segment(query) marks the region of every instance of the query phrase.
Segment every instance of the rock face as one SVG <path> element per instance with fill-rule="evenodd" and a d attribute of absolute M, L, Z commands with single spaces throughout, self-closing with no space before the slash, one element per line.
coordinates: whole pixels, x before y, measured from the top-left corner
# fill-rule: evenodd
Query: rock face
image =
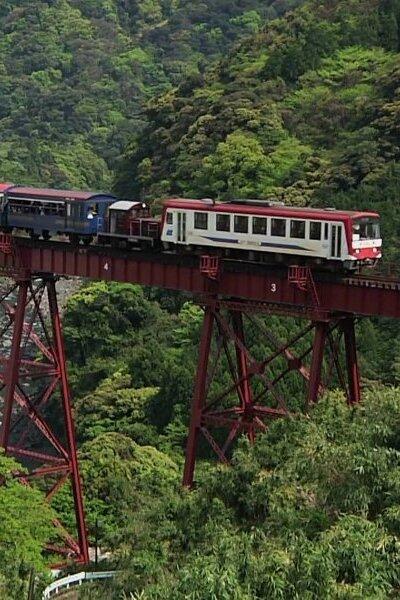
<path fill-rule="evenodd" d="M 76 292 L 83 283 L 82 278 L 62 277 L 57 283 L 57 295 L 60 311 L 62 313 L 70 296 Z M 2 277 L 0 280 L 0 297 L 4 296 L 13 286 L 13 279 L 6 277 Z M 43 304 L 43 311 L 46 316 L 48 313 L 48 306 L 46 300 Z"/>
<path fill-rule="evenodd" d="M 70 296 L 74 294 L 81 286 L 85 282 L 80 278 L 66 277 L 60 279 L 57 284 L 57 294 L 59 306 L 62 313 Z"/>

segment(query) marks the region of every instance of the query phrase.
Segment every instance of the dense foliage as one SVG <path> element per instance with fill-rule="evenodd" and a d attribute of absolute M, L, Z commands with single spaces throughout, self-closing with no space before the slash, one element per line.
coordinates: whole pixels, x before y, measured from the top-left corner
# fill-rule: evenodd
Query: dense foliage
<path fill-rule="evenodd" d="M 265 18 L 272 18 L 294 4 L 295 0 L 280 0 L 268 2 L 261 0 L 208 0 L 194 4 L 185 0 L 136 0 L 132 2 L 117 0 L 52 0 L 35 2 L 31 0 L 7 0 L 0 5 L 0 132 L 2 142 L 0 152 L 0 179 L 61 187 L 110 188 L 112 171 L 129 137 L 142 128 L 144 117 L 141 110 L 146 101 L 168 90 L 188 73 L 198 73 L 205 61 L 216 57 L 242 35 L 260 28 Z"/>
<path fill-rule="evenodd" d="M 13 475 L 17 471 L 21 472 L 21 467 L 14 460 L 7 458 L 0 452 L 0 479 L 1 483 L 0 494 L 0 597 L 12 600 L 19 600 L 26 595 L 27 587 L 27 577 L 31 571 L 42 572 L 46 565 L 43 550 L 45 543 L 49 541 L 53 532 L 52 519 L 55 515 L 45 502 L 42 494 L 37 490 L 31 488 L 15 479 Z"/>
<path fill-rule="evenodd" d="M 399 34 L 400 4 L 398 0 L 309 1 L 286 18 L 281 18 L 255 33 L 231 52 L 214 68 L 188 79 L 175 89 L 152 101 L 147 111 L 149 125 L 132 142 L 118 177 L 118 188 L 125 193 L 144 194 L 151 198 L 170 193 L 199 197 L 266 197 L 282 199 L 290 203 L 366 208 L 376 208 L 384 217 L 385 252 L 390 259 L 398 255 L 395 241 L 400 233 L 399 198 L 399 108 L 400 38 Z"/>
<path fill-rule="evenodd" d="M 109 187 L 113 179 L 120 193 L 156 199 L 170 193 L 226 198 L 233 195 L 281 198 L 293 203 L 375 208 L 382 213 L 386 260 L 398 258 L 400 152 L 399 148 L 400 0 L 274 0 L 136 0 L 128 2 L 121 0 L 7 0 L 0 5 L 0 178 L 54 186 Z M 243 439 L 233 456 L 233 468 L 216 467 L 208 447 L 202 447 L 196 489 L 192 494 L 179 488 L 202 314 L 200 309 L 179 295 L 113 283 L 98 282 L 85 285 L 67 302 L 64 323 L 91 542 L 111 553 L 111 564 L 122 570 L 113 590 L 90 591 L 90 598 L 116 598 L 131 593 L 142 600 L 275 599 L 382 599 L 398 595 L 400 587 L 399 556 L 400 406 L 398 385 L 400 381 L 400 326 L 396 321 L 359 322 L 358 339 L 366 403 L 349 411 L 339 394 L 332 391 L 310 415 L 303 414 L 304 383 L 293 374 L 282 383 L 282 391 L 300 416 L 275 423 L 253 448 Z M 20 467 L 0 457 L 0 587 L 11 598 L 22 598 L 30 569 L 46 571 L 40 547 L 51 535 L 50 524 L 53 508 L 68 526 L 73 528 L 73 514 L 68 487 L 55 497 L 49 510 L 39 492 L 18 484 L 9 474 Z M 300 327 L 296 320 L 260 319 L 278 339 L 285 340 Z M 253 355 L 261 357 L 271 349 L 267 336 L 258 337 L 251 328 L 246 332 Z M 216 395 L 229 382 L 228 365 L 222 361 L 210 391 Z"/>
<path fill-rule="evenodd" d="M 164 599 L 218 600 L 331 599 L 383 599 L 396 596 L 400 584 L 399 555 L 400 409 L 398 389 L 381 390 L 368 393 L 362 406 L 349 409 L 340 395 L 330 394 L 310 415 L 273 423 L 268 431 L 252 448 L 244 440 L 234 455 L 232 467 L 215 467 L 201 478 L 197 490 L 190 493 L 180 489 L 170 480 L 168 493 L 155 494 L 149 503 L 144 493 L 141 506 L 133 501 L 132 510 L 128 509 L 128 528 L 120 533 L 119 565 L 121 574 L 114 593 L 135 592 L 142 600 Z"/>
<path fill-rule="evenodd" d="M 190 547 L 199 572 L 199 579 L 208 577 L 201 569 L 202 546 L 196 547 L 198 536 L 202 536 L 202 515 L 194 517 L 185 503 L 190 501 L 179 490 L 183 450 L 187 429 L 202 311 L 189 303 L 175 304 L 164 298 L 166 308 L 162 308 L 151 291 L 123 284 L 98 282 L 85 286 L 69 299 L 64 317 L 68 351 L 76 401 L 76 415 L 87 501 L 88 517 L 92 539 L 95 531 L 103 548 L 110 548 L 120 567 L 127 567 L 128 573 L 121 586 L 132 591 L 156 579 L 155 586 L 173 590 L 181 571 L 191 572 L 193 565 L 183 561 Z M 332 395 L 321 408 L 316 409 L 312 429 L 307 418 L 276 424 L 259 444 L 266 445 L 264 460 L 282 455 L 282 470 L 279 481 L 291 498 L 293 484 L 285 478 L 284 461 L 290 453 L 297 462 L 296 445 L 305 437 L 331 431 L 333 444 L 344 443 L 337 460 L 336 486 L 342 480 L 341 467 L 349 475 L 354 467 L 342 459 L 347 451 L 349 460 L 359 461 L 351 441 L 354 434 L 360 448 L 376 430 L 391 439 L 397 428 L 398 392 L 381 388 L 377 382 L 395 383 L 399 367 L 390 350 L 396 325 L 364 322 L 359 325 L 359 340 L 365 385 L 372 389 L 364 409 L 349 413 L 342 399 Z M 253 492 L 244 487 L 253 475 L 251 463 L 256 455 L 244 446 L 234 460 L 236 464 L 230 510 L 244 511 L 241 503 L 254 502 Z M 210 519 L 220 512 L 217 494 L 230 490 L 225 478 L 219 485 L 220 469 L 208 475 L 208 462 L 204 461 L 198 472 L 198 491 L 194 497 L 217 508 L 200 509 L 210 513 Z M 337 490 L 336 505 L 324 508 L 331 518 L 331 526 L 344 508 L 338 501 L 353 503 L 351 498 L 370 493 L 352 479 Z M 304 388 L 300 377 L 287 380 L 282 390 L 286 397 L 292 399 L 292 407 L 302 411 Z M 287 339 L 299 325 L 295 322 L 268 317 L 266 323 L 281 339 Z M 241 515 L 241 544 L 245 542 L 250 527 L 258 537 L 259 522 L 249 515 L 253 508 Z M 251 330 L 247 331 L 252 352 L 260 357 L 269 350 L 265 338 L 258 339 Z M 239 525 L 234 520 L 223 534 L 226 515 L 217 520 L 219 536 L 231 536 Z M 327 454 L 321 454 L 319 466 L 328 476 L 335 462 Z M 217 373 L 214 392 L 227 384 L 227 364 Z M 222 562 L 217 568 L 214 555 L 203 564 L 220 574 L 228 558 L 223 554 Z M 312 516 L 316 527 L 329 526 L 320 506 Z M 309 474 L 293 461 L 290 473 L 295 478 L 297 473 L 320 478 L 313 467 Z M 293 529 L 301 529 L 305 516 L 294 511 L 289 524 Z M 299 538 L 290 552 L 293 562 L 307 541 Z M 173 544 L 183 536 L 175 528 L 183 526 L 180 515 L 188 528 L 180 549 Z M 147 520 L 153 521 L 160 534 L 172 536 L 170 541 L 155 536 Z M 243 591 L 250 582 L 236 582 L 237 573 L 229 585 Z M 66 521 L 71 506 L 61 504 L 57 506 Z M 279 542 L 278 554 L 286 552 L 287 534 Z M 173 597 L 173 591 L 162 593 L 154 590 L 155 598 Z M 320 480 L 318 493 L 328 492 L 326 480 Z M 257 467 L 262 471 L 274 468 L 270 461 Z M 204 460 L 212 456 L 204 446 L 200 452 Z M 188 593 L 189 583 L 182 583 L 182 598 Z M 298 571 L 292 571 L 284 577 L 292 581 Z M 264 488 L 260 489 L 257 501 L 263 503 Z M 265 526 L 270 526 L 269 512 L 264 514 Z M 164 514 L 168 520 L 164 528 L 159 523 Z M 159 553 L 167 562 L 161 571 Z M 391 461 L 385 468 L 383 480 L 392 467 Z M 371 460 L 375 460 L 375 446 L 371 447 Z M 164 554 L 163 548 L 171 545 L 171 553 Z M 235 538 L 231 540 L 233 549 L 240 542 Z M 387 493 L 377 488 L 376 497 Z M 296 495 L 292 500 L 300 511 Z M 256 552 L 249 540 L 249 552 Z M 357 418 L 354 433 L 349 431 Z M 375 480 L 369 484 L 372 488 L 379 484 Z M 381 416 L 375 417 L 381 404 Z M 126 534 L 127 523 L 133 528 Z M 281 447 L 287 443 L 286 455 Z M 199 598 L 208 597 L 204 590 Z M 333 570 L 336 558 L 331 557 Z M 323 552 L 319 545 L 315 552 Z M 129 558 L 132 551 L 136 558 Z"/>
<path fill-rule="evenodd" d="M 112 428 L 141 444 L 150 444 L 162 448 L 176 444 L 180 450 L 186 433 L 202 318 L 202 310 L 188 302 L 174 304 L 169 301 L 170 297 L 165 293 L 162 307 L 151 291 L 136 286 L 114 283 L 96 282 L 84 286 L 69 299 L 64 317 L 64 326 L 70 363 L 70 376 L 74 394 L 77 399 L 77 418 L 79 438 L 83 441 L 88 441 Z M 358 326 L 358 342 L 364 381 L 370 385 L 378 382 L 393 385 L 400 381 L 400 345 L 392 342 L 400 337 L 400 324 L 394 321 L 380 319 L 375 322 L 364 320 Z M 255 328 L 248 323 L 246 329 L 247 340 L 253 355 L 260 360 L 276 348 L 264 334 L 265 328 L 272 330 L 276 339 L 287 340 L 303 327 L 301 321 L 272 317 L 262 318 L 253 318 Z M 281 383 L 280 391 L 285 397 L 292 398 L 292 408 L 299 408 L 304 395 L 304 383 L 294 374 Z M 211 391 L 217 397 L 217 389 L 229 385 L 228 364 L 222 360 L 221 368 L 217 370 L 215 386 Z M 272 363 L 270 370 L 271 377 L 279 375 L 285 362 Z M 312 343 L 309 338 L 294 349 L 298 356 Z"/>

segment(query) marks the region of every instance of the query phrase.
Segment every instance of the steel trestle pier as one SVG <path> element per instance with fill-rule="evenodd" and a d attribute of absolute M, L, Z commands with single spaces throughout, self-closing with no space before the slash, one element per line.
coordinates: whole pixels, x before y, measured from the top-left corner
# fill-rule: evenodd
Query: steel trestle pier
<path fill-rule="evenodd" d="M 238 435 L 245 434 L 252 443 L 258 432 L 266 431 L 271 420 L 292 415 L 285 399 L 277 384 L 295 372 L 304 380 L 306 392 L 306 407 L 312 406 L 329 386 L 334 376 L 343 389 L 349 405 L 358 403 L 361 397 L 360 378 L 355 341 L 355 317 L 329 314 L 322 321 L 318 310 L 315 314 L 315 318 L 308 322 L 287 341 L 278 340 L 263 320 L 259 318 L 260 313 L 243 304 L 220 300 L 214 297 L 204 301 L 204 314 L 186 454 L 183 484 L 190 488 L 193 484 L 196 458 L 200 437 L 205 439 L 221 462 L 228 463 L 231 446 Z M 252 355 L 245 334 L 246 329 L 251 330 L 252 338 L 257 331 L 266 345 L 271 348 L 270 353 L 261 358 Z M 228 370 L 231 380 L 224 390 L 213 390 L 213 380 L 221 362 Z M 292 309 L 291 317 L 305 316 Z M 344 345 L 345 361 L 341 360 L 341 349 Z M 212 430 L 217 431 L 218 439 L 213 435 Z M 220 433 L 226 429 L 226 436 Z"/>
<path fill-rule="evenodd" d="M 57 301 L 55 277 L 51 274 L 36 277 L 28 272 L 19 276 L 2 295 L 0 302 L 2 313 L 0 319 L 0 342 L 1 346 L 0 367 L 0 381 L 3 397 L 0 437 L 0 445 L 7 454 L 25 462 L 26 470 L 15 474 L 24 484 L 29 485 L 32 480 L 40 480 L 40 486 L 45 492 L 46 498 L 49 503 L 64 484 L 69 483 L 73 498 L 76 520 L 76 531 L 68 532 L 59 521 L 55 520 L 54 540 L 49 541 L 48 550 L 78 563 L 87 563 L 89 559 L 81 483 L 78 464 L 71 400 L 66 371 L 66 363 L 59 310 Z"/>
<path fill-rule="evenodd" d="M 204 311 L 183 481 L 185 486 L 193 486 L 196 458 L 200 444 L 208 444 L 221 462 L 228 463 L 232 446 L 238 436 L 244 433 L 252 443 L 258 432 L 267 430 L 270 420 L 291 415 L 293 409 L 278 385 L 296 374 L 305 382 L 306 407 L 313 405 L 332 381 L 343 388 L 349 405 L 357 404 L 361 398 L 359 365 L 357 359 L 355 320 L 363 316 L 400 318 L 400 277 L 352 276 L 316 272 L 302 265 L 278 266 L 274 267 L 220 259 L 215 256 L 192 256 L 119 250 L 96 246 L 76 247 L 60 241 L 32 242 L 26 238 L 2 235 L 0 242 L 0 272 L 15 280 L 10 290 L 4 293 L 0 303 L 4 313 L 1 336 L 4 355 L 0 359 L 0 382 L 4 385 L 0 444 L 8 453 L 24 460 L 29 472 L 15 474 L 27 484 L 35 477 L 48 481 L 47 496 L 49 501 L 65 482 L 70 481 L 75 506 L 76 530 L 73 535 L 56 522 L 56 528 L 64 543 L 51 542 L 50 549 L 81 562 L 88 561 L 86 530 L 61 327 L 56 295 L 55 276 L 68 276 L 134 283 L 185 292 L 191 295 Z M 294 327 L 289 340 L 277 340 L 266 316 L 294 318 L 303 325 Z M 217 370 L 223 369 L 225 388 L 215 385 Z M 257 346 L 266 355 L 254 354 L 254 337 L 260 335 L 262 343 Z M 46 297 L 49 319 L 43 314 L 43 302 Z M 54 422 L 63 423 L 63 428 L 52 426 Z"/>

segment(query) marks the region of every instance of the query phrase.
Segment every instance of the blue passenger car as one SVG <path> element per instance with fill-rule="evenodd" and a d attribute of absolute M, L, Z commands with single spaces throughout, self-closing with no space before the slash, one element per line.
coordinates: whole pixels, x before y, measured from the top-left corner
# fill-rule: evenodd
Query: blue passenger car
<path fill-rule="evenodd" d="M 98 233 L 103 231 L 105 219 L 108 207 L 117 199 L 109 194 L 63 190 L 43 189 L 30 187 L 14 186 L 7 187 L 3 186 L 0 196 L 0 221 L 3 228 L 10 229 L 22 229 L 28 232 L 34 238 L 41 236 L 46 239 L 59 234 L 67 234 L 73 242 L 77 242 L 81 239 L 88 244 Z"/>

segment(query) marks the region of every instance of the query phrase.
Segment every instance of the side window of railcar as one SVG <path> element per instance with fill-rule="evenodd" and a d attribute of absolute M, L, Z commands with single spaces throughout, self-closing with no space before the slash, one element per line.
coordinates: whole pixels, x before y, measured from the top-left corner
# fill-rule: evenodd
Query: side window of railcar
<path fill-rule="evenodd" d="M 234 231 L 237 233 L 248 233 L 248 216 L 236 215 L 234 217 Z"/>
<path fill-rule="evenodd" d="M 284 219 L 274 218 L 272 219 L 271 220 L 271 235 L 274 236 L 281 237 L 285 237 L 286 235 L 286 220 Z"/>
<path fill-rule="evenodd" d="M 173 213 L 171 212 L 167 212 L 166 218 L 166 222 L 168 225 L 172 225 L 173 223 Z"/>
<path fill-rule="evenodd" d="M 290 225 L 290 237 L 300 239 L 304 239 L 305 237 L 305 225 L 306 225 L 305 221 L 295 220 L 291 220 Z"/>
<path fill-rule="evenodd" d="M 231 228 L 231 216 L 228 214 L 217 214 L 216 217 L 216 230 L 218 231 L 229 232 Z"/>
<path fill-rule="evenodd" d="M 253 217 L 252 222 L 252 230 L 253 234 L 258 235 L 266 235 L 267 233 L 267 219 L 263 217 Z"/>
<path fill-rule="evenodd" d="M 195 212 L 194 215 L 194 225 L 195 229 L 206 230 L 208 229 L 208 214 L 205 212 Z"/>
<path fill-rule="evenodd" d="M 327 223 L 325 223 L 324 228 L 324 239 L 327 240 L 328 240 L 329 236 L 329 224 Z"/>
<path fill-rule="evenodd" d="M 310 221 L 310 232 L 309 234 L 310 240 L 321 240 L 322 226 L 321 222 Z"/>

